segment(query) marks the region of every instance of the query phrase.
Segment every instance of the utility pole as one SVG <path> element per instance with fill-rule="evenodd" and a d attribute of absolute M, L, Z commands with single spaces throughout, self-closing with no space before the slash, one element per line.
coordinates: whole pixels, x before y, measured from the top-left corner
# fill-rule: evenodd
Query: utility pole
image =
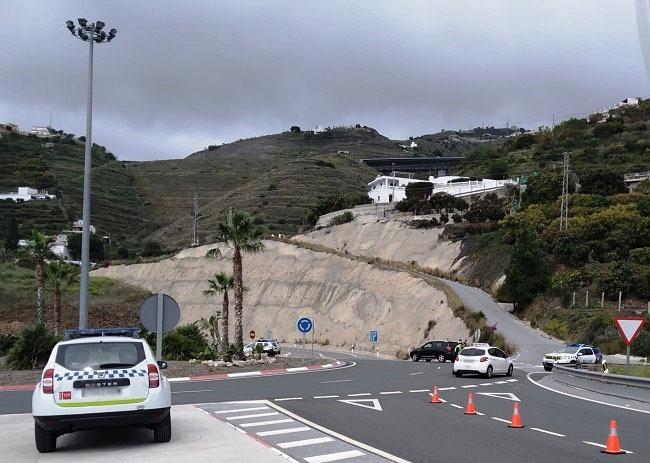
<path fill-rule="evenodd" d="M 569 197 L 569 183 L 570 163 L 569 152 L 564 152 L 563 169 L 562 197 L 561 202 L 560 225 L 560 231 L 568 229 L 568 219 Z"/>
<path fill-rule="evenodd" d="M 198 193 L 195 191 L 194 195 L 192 215 L 192 242 L 191 246 L 199 246 L 198 227 Z"/>
<path fill-rule="evenodd" d="M 109 43 L 116 35 L 118 30 L 111 28 L 108 34 L 104 31 L 105 23 L 100 20 L 89 24 L 85 18 L 78 18 L 79 27 L 75 26 L 72 20 L 66 21 L 66 26 L 72 35 L 89 44 L 88 78 L 87 93 L 87 110 L 84 167 L 83 188 L 82 223 L 82 236 L 80 286 L 79 329 L 87 329 L 88 322 L 89 269 L 90 265 L 89 259 L 90 223 L 90 187 L 91 165 L 91 154 L 92 142 L 91 138 L 92 120 L 93 59 L 93 44 Z"/>

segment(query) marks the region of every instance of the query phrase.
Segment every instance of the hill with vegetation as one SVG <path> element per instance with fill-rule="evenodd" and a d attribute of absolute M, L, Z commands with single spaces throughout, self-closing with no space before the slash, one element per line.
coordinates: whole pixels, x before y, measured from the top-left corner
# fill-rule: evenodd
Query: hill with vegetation
<path fill-rule="evenodd" d="M 369 127 L 332 128 L 321 133 L 294 131 L 243 140 L 228 144 L 211 146 L 184 159 L 128 163 L 128 171 L 133 177 L 150 215 L 149 238 L 161 241 L 172 248 L 180 248 L 188 245 L 191 239 L 192 205 L 194 192 L 198 195 L 200 207 L 200 228 L 203 242 L 212 239 L 216 224 L 230 207 L 249 212 L 258 224 L 264 224 L 273 233 L 293 234 L 310 224 L 315 210 L 323 211 L 322 206 L 334 195 L 342 195 L 357 203 L 365 201 L 367 185 L 378 173 L 359 161 L 369 158 L 412 156 L 418 154 L 413 150 L 399 147 L 408 142 L 391 140 Z M 448 155 L 457 153 L 447 149 L 437 154 Z"/>
<path fill-rule="evenodd" d="M 0 201 L 0 236 L 4 237 L 12 217 L 19 225 L 21 239 L 30 236 L 32 227 L 52 235 L 71 226 L 72 222 L 81 218 L 83 185 L 84 144 L 72 137 L 63 135 L 59 138 L 42 139 L 31 135 L 3 134 L 0 140 L 0 191 L 14 191 L 21 186 L 29 186 L 56 195 L 57 199 L 16 203 L 11 200 Z M 142 210 L 133 179 L 123 165 L 102 146 L 94 145 L 93 149 L 91 210 L 92 224 L 103 234 L 110 234 L 120 240 L 128 237 L 139 224 Z"/>

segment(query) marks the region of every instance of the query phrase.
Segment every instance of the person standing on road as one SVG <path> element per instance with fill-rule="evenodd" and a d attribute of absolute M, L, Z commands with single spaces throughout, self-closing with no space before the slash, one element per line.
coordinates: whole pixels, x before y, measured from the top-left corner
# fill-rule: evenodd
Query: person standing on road
<path fill-rule="evenodd" d="M 459 339 L 457 344 L 454 349 L 454 362 L 455 362 L 459 354 L 463 347 L 464 347 L 461 339 Z"/>

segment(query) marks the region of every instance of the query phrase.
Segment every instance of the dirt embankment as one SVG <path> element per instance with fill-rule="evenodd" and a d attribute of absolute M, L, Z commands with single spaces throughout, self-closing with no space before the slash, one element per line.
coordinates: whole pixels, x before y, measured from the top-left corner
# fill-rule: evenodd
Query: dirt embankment
<path fill-rule="evenodd" d="M 504 280 L 503 275 L 508 254 L 497 248 L 489 252 L 475 252 L 476 236 L 463 240 L 441 240 L 442 228 L 416 229 L 409 226 L 405 220 L 378 220 L 373 216 L 360 216 L 350 223 L 319 229 L 303 235 L 297 235 L 291 240 L 319 245 L 356 256 L 375 257 L 394 262 L 414 263 L 419 266 L 442 272 L 452 278 L 469 285 L 480 287 L 494 295 Z"/>
<path fill-rule="evenodd" d="M 415 229 L 410 227 L 404 222 L 399 220 L 379 221 L 374 216 L 362 216 L 349 223 L 332 227 L 323 228 L 304 235 L 294 236 L 294 240 L 318 244 L 355 255 L 377 257 L 388 260 L 406 262 L 414 262 L 422 266 L 451 273 L 461 265 L 461 245 L 460 241 L 439 241 L 439 237 L 442 232 L 442 228 L 424 229 Z"/>
<path fill-rule="evenodd" d="M 295 323 L 300 316 L 308 316 L 314 319 L 317 341 L 335 346 L 350 346 L 353 342 L 361 348 L 369 347 L 368 330 L 379 329 L 381 353 L 392 353 L 421 343 L 424 338 L 467 338 L 468 332 L 462 321 L 454 316 L 444 293 L 421 279 L 402 272 L 381 269 L 368 264 L 325 253 L 316 252 L 279 242 L 265 241 L 266 251 L 244 256 L 245 288 L 244 332 L 255 329 L 259 336 L 266 336 L 269 330 L 273 337 L 290 342 L 299 338 Z M 204 258 L 211 245 L 184 250 L 172 258 L 156 263 L 112 266 L 94 271 L 93 276 L 103 276 L 127 282 L 154 292 L 162 291 L 172 296 L 178 301 L 182 311 L 182 322 L 190 322 L 207 316 L 220 306 L 221 297 L 203 295 L 207 279 L 220 271 L 231 272 L 231 250 L 222 247 L 222 257 L 215 259 Z"/>

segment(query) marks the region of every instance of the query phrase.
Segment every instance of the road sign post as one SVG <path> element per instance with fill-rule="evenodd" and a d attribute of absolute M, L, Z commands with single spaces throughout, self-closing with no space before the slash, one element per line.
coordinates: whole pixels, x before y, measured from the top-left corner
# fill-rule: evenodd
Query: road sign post
<path fill-rule="evenodd" d="M 645 321 L 645 319 L 640 317 L 614 317 L 614 321 L 617 329 L 626 344 L 626 374 L 629 375 L 630 363 L 630 350 L 631 345 L 638 336 Z"/>
<path fill-rule="evenodd" d="M 162 342 L 164 333 L 171 331 L 176 326 L 180 319 L 180 309 L 176 301 L 170 296 L 162 293 L 158 293 L 148 297 L 142 304 L 139 311 L 140 320 L 142 324 L 148 331 L 156 333 L 156 356 L 157 360 L 162 360 Z"/>
<path fill-rule="evenodd" d="M 303 317 L 298 320 L 297 325 L 298 330 L 302 333 L 303 337 L 303 363 L 305 362 L 306 346 L 306 333 L 313 330 L 313 324 L 312 320 L 306 317 Z M 312 358 L 313 356 L 313 342 L 312 344 Z"/>
<path fill-rule="evenodd" d="M 373 356 L 377 356 L 377 352 L 376 345 L 378 341 L 378 331 L 376 330 L 371 330 L 369 334 L 369 338 L 372 344 L 372 346 Z"/>

